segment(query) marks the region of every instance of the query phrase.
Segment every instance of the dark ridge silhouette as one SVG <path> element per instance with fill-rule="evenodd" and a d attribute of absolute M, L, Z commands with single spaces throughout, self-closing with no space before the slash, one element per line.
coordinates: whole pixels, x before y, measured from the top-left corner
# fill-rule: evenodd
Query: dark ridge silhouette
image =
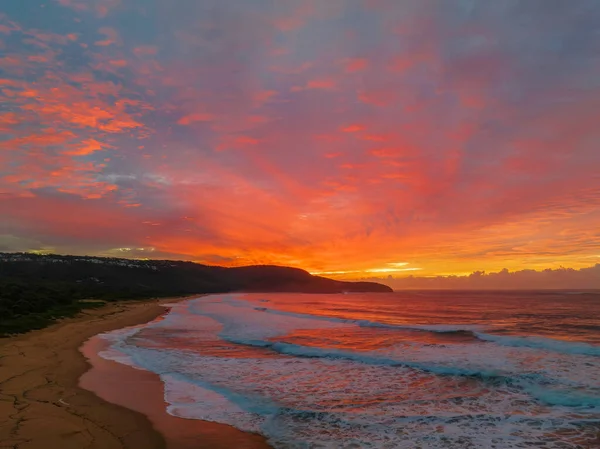
<path fill-rule="evenodd" d="M 45 326 L 55 318 L 74 314 L 83 308 L 97 306 L 103 301 L 152 298 L 207 293 L 221 293 L 241 291 L 252 292 L 293 292 L 316 293 L 367 292 L 392 292 L 391 287 L 373 282 L 345 282 L 312 275 L 301 269 L 280 266 L 262 265 L 230 268 L 203 265 L 191 262 L 164 260 L 135 260 L 115 258 L 59 255 L 41 255 L 26 253 L 0 253 L 0 334 L 24 331 Z"/>

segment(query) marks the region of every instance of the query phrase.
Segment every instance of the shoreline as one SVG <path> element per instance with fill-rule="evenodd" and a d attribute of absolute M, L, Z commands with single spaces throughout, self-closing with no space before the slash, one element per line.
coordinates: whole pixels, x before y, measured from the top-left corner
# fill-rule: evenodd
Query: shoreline
<path fill-rule="evenodd" d="M 79 449 L 85 447 L 89 449 L 138 449 L 185 449 L 174 445 L 158 430 L 150 417 L 129 407 L 110 402 L 80 385 L 80 379 L 94 368 L 80 349 L 85 343 L 100 333 L 146 323 L 163 315 L 168 310 L 162 304 L 200 296 L 194 295 L 184 297 L 114 302 L 97 309 L 86 309 L 75 317 L 63 319 L 46 328 L 11 337 L 0 339 L 0 437 L 3 447 L 18 447 L 22 449 Z M 262 437 L 244 433 L 227 425 L 170 417 L 175 420 L 187 423 L 195 429 L 196 447 L 200 447 L 208 429 L 213 442 L 225 441 L 230 434 L 242 433 L 244 438 L 254 441 L 255 445 L 239 446 L 250 448 L 268 448 Z M 145 376 L 145 393 L 154 397 L 163 395 L 162 383 L 156 375 L 113 362 L 111 369 L 127 368 L 136 373 L 136 381 Z M 120 378 L 124 371 L 112 371 L 110 376 Z M 155 384 L 148 383 L 148 375 L 155 376 Z"/>

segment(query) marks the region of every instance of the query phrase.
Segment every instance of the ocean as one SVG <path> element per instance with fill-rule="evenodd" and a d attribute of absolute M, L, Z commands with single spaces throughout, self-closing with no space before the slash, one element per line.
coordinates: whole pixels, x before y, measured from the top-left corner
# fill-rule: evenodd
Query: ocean
<path fill-rule="evenodd" d="M 169 313 L 150 323 L 100 335 L 109 345 L 99 356 L 158 374 L 163 382 L 168 413 L 182 418 L 214 421 L 264 435 L 274 448 L 463 448 L 600 448 L 600 292 L 504 292 L 422 291 L 414 292 L 347 294 L 224 294 L 205 296 L 171 305 Z"/>

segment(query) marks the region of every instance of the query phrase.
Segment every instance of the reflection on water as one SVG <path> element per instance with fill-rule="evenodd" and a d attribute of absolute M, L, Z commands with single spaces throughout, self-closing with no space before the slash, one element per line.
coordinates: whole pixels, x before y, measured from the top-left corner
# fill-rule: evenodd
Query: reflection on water
<path fill-rule="evenodd" d="M 323 295 L 280 294 L 215 295 L 175 305 L 164 319 L 141 327 L 105 334 L 112 347 L 101 355 L 159 373 L 165 383 L 169 412 L 177 416 L 217 421 L 266 435 L 275 447 L 530 448 L 597 448 L 600 425 L 600 349 L 597 329 L 600 303 L 598 295 L 571 296 L 558 293 L 409 292 L 392 294 Z"/>

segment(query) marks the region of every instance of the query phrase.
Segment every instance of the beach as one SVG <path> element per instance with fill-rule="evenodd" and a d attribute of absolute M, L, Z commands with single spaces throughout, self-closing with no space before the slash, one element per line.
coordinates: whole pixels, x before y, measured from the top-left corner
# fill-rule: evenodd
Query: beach
<path fill-rule="evenodd" d="M 39 331 L 0 340 L 0 448 L 39 449 L 138 449 L 257 449 L 276 448 L 323 447 L 471 448 L 572 447 L 599 448 L 599 338 L 593 329 L 598 304 L 594 296 L 583 296 L 575 302 L 562 292 L 444 292 L 398 292 L 391 294 L 322 295 L 284 294 L 224 294 L 199 297 L 114 303 L 86 312 Z M 524 303 L 540 311 L 534 318 L 520 314 Z M 489 311 L 485 319 L 479 318 L 482 307 Z M 563 312 L 558 316 L 553 312 L 558 306 Z"/>
<path fill-rule="evenodd" d="M 186 449 L 186 444 L 194 444 L 194 448 L 229 448 L 234 441 L 237 447 L 258 448 L 268 447 L 261 437 L 241 432 L 229 426 L 199 421 L 186 420 L 172 417 L 166 413 L 163 400 L 162 384 L 156 375 L 108 361 L 90 370 L 91 366 L 80 350 L 84 343 L 99 333 L 148 322 L 160 316 L 166 309 L 162 304 L 173 300 L 157 300 L 111 303 L 101 308 L 85 311 L 73 318 L 64 319 L 48 328 L 0 340 L 0 447 L 27 449 L 133 448 L 156 449 Z M 119 398 L 119 404 L 111 403 L 79 385 L 80 379 L 85 373 L 86 385 L 106 398 Z M 169 435 L 163 436 L 157 429 L 172 428 L 179 436 L 188 437 L 187 442 L 176 441 Z M 141 398 L 143 405 L 135 405 Z"/>

